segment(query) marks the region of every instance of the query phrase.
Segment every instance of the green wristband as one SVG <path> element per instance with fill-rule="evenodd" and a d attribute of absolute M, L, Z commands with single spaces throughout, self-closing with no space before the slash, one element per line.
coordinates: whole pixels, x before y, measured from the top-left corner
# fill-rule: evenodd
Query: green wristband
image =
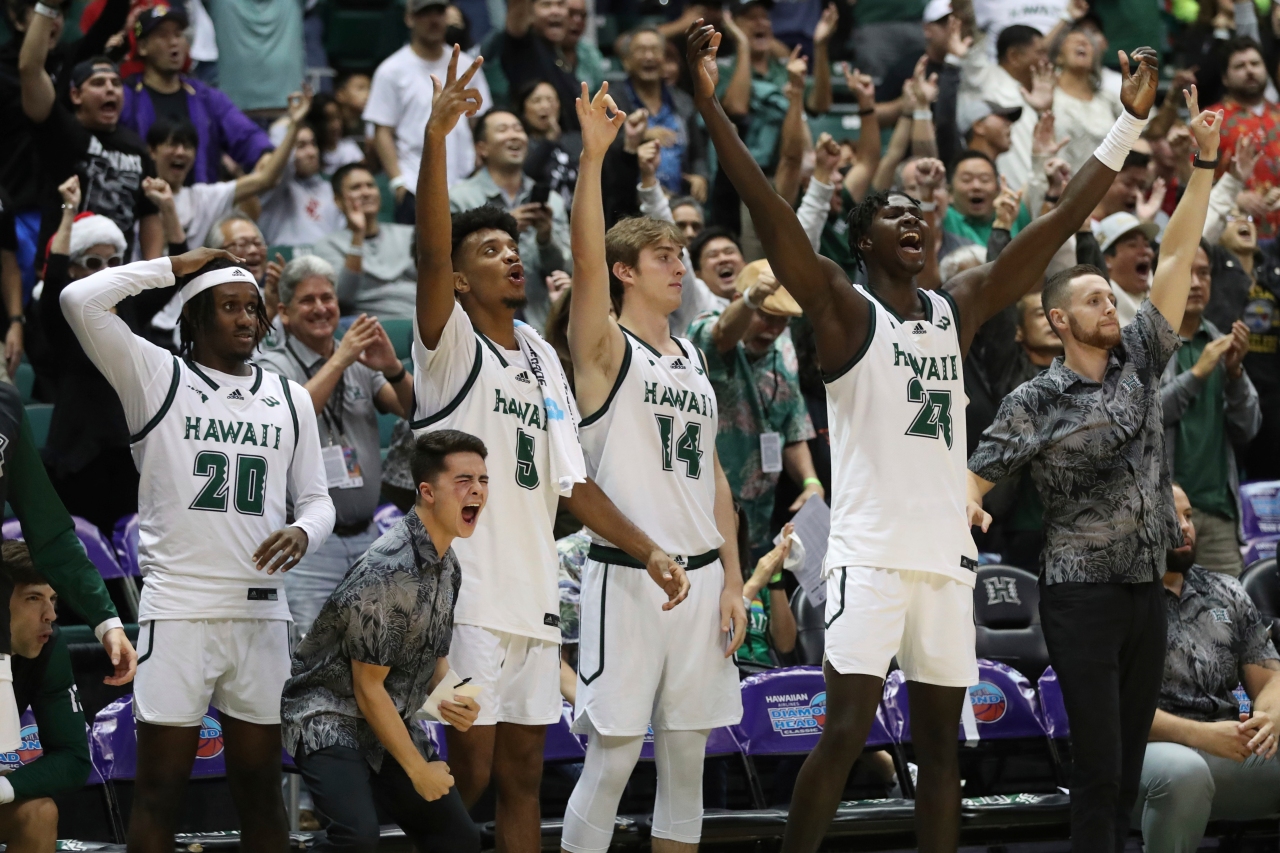
<path fill-rule="evenodd" d="M 818 478 L 814 477 L 806 477 L 802 483 L 803 487 L 807 487 L 811 485 L 816 485 L 822 488 L 822 483 Z"/>

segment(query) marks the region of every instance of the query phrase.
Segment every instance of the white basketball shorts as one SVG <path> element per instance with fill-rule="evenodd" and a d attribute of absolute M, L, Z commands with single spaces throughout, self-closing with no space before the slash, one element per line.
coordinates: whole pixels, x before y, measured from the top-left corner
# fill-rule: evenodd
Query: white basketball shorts
<path fill-rule="evenodd" d="M 588 559 L 582 573 L 578 687 L 574 730 L 586 734 L 589 725 L 602 734 L 612 736 L 643 736 L 650 725 L 656 730 L 699 730 L 734 724 L 742 719 L 742 702 L 737 669 L 731 658 L 724 657 L 729 637 L 720 630 L 720 598 L 725 577 L 719 560 L 687 572 L 691 588 L 687 599 L 667 612 L 661 609 L 668 599 L 644 569 L 606 564 Z"/>
<path fill-rule="evenodd" d="M 972 586 L 938 573 L 861 567 L 848 567 L 834 570 L 827 581 L 825 657 L 840 674 L 869 674 L 884 678 L 895 654 L 907 680 L 942 686 L 965 687 L 978 684 Z"/>
<path fill-rule="evenodd" d="M 450 667 L 462 677 L 481 687 L 477 700 L 481 708 L 475 725 L 493 725 L 500 722 L 522 725 L 550 725 L 561 719 L 561 699 L 559 690 L 560 652 L 559 644 L 515 634 L 495 631 L 475 625 L 455 624 L 448 659 Z"/>
<path fill-rule="evenodd" d="M 139 623 L 138 668 L 134 690 L 134 713 L 137 720 L 151 724 L 175 726 L 199 726 L 209 704 L 228 716 L 254 724 L 279 725 L 281 691 L 291 671 L 287 620 L 229 619 L 191 620 L 164 619 Z"/>

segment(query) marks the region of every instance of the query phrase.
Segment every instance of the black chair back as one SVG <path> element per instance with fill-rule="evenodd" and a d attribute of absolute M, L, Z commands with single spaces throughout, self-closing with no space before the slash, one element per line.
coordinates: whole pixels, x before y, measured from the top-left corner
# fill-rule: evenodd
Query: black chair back
<path fill-rule="evenodd" d="M 974 594 L 974 616 L 976 628 L 976 649 L 978 657 L 1001 662 L 1019 671 L 1034 683 L 1049 663 L 1038 611 L 1039 593 L 1037 577 L 1026 570 L 1011 566 L 989 565 L 978 568 Z"/>
<path fill-rule="evenodd" d="M 798 587 L 792 596 L 790 604 L 796 622 L 797 632 L 796 653 L 799 665 L 822 666 L 825 645 L 825 607 L 812 602 L 807 595 L 803 587 Z"/>
<path fill-rule="evenodd" d="M 1272 627 L 1271 634 L 1273 641 L 1280 642 L 1280 570 L 1274 557 L 1257 561 L 1247 567 L 1240 577 L 1241 583 L 1259 610 L 1264 619 L 1268 620 Z"/>

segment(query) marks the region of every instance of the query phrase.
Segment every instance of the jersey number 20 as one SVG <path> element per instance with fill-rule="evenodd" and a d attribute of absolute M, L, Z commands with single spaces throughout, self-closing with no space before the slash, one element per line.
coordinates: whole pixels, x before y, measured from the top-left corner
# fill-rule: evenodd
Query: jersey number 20
<path fill-rule="evenodd" d="M 237 454 L 233 485 L 229 482 L 230 466 L 228 456 L 220 451 L 205 450 L 196 454 L 193 473 L 197 476 L 209 478 L 189 507 L 194 510 L 226 512 L 228 508 L 229 494 L 234 486 L 234 508 L 240 514 L 260 516 L 264 514 L 267 471 L 267 460 L 260 456 Z"/>
<path fill-rule="evenodd" d="M 951 408 L 951 392 L 947 390 L 930 390 L 926 391 L 918 378 L 912 377 L 908 384 L 908 402 L 923 404 L 905 433 L 908 435 L 944 439 L 948 448 L 951 448 L 953 438 Z"/>
<path fill-rule="evenodd" d="M 673 471 L 673 456 L 684 463 L 686 476 L 695 479 L 700 478 L 702 451 L 700 447 L 701 423 L 689 422 L 678 438 L 674 435 L 674 417 L 666 415 L 655 415 L 659 426 L 663 459 L 663 470 Z"/>

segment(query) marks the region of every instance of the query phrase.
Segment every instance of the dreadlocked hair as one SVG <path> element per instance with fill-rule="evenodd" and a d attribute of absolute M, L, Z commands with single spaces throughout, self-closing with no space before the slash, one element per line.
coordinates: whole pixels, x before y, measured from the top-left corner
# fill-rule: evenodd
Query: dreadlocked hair
<path fill-rule="evenodd" d="M 879 190 L 868 194 L 861 202 L 854 206 L 847 219 L 848 229 L 848 246 L 856 268 L 866 268 L 866 259 L 858 244 L 869 231 L 876 214 L 887 205 L 891 197 L 903 197 L 918 205 L 919 201 L 902 190 Z"/>
<path fill-rule="evenodd" d="M 191 357 L 195 340 L 200 335 L 205 333 L 213 325 L 216 308 L 213 292 L 215 288 L 207 288 L 192 298 L 184 305 L 179 321 L 180 355 L 184 358 Z M 178 291 L 188 283 L 204 273 L 239 265 L 219 257 L 194 272 L 176 279 Z M 271 329 L 267 319 L 264 301 L 260 291 L 258 297 L 256 342 L 263 340 Z"/>

